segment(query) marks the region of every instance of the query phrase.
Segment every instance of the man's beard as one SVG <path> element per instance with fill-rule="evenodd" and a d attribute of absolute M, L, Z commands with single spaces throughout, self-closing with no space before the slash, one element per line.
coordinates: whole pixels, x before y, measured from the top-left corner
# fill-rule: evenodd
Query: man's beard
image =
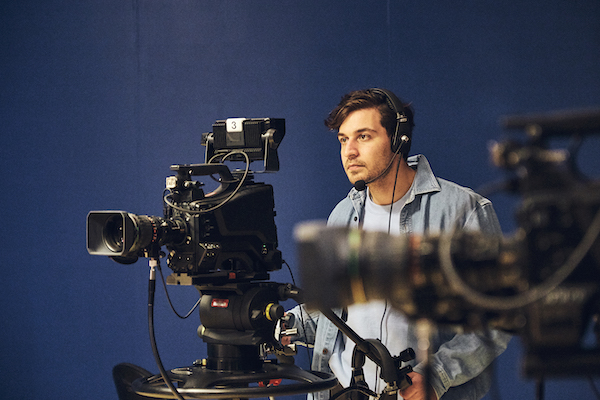
<path fill-rule="evenodd" d="M 359 181 L 364 181 L 367 185 L 383 178 L 384 178 L 391 173 L 394 160 L 398 154 L 394 154 L 389 161 L 375 172 L 370 172 L 363 178 L 355 178 L 353 182 L 351 179 L 351 183 L 354 184 Z"/>

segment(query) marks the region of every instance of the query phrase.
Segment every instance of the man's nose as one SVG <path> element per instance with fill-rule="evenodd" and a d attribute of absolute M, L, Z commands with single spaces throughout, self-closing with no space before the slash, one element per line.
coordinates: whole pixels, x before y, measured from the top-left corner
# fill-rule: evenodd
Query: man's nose
<path fill-rule="evenodd" d="M 352 158 L 358 155 L 358 149 L 355 141 L 351 140 L 348 140 L 344 146 L 342 148 L 342 155 L 347 158 Z"/>

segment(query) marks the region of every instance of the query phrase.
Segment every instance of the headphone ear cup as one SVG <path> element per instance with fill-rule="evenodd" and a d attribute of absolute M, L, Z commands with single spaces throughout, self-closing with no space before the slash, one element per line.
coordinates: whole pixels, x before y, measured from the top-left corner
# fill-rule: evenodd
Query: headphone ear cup
<path fill-rule="evenodd" d="M 395 137 L 396 141 L 392 143 L 392 152 L 395 154 L 402 154 L 404 158 L 404 155 L 405 151 L 403 150 L 410 140 L 409 136 L 403 134 L 403 135 L 398 134 L 396 138 Z"/>
<path fill-rule="evenodd" d="M 408 119 L 405 113 L 402 113 L 400 123 L 398 124 L 398 128 L 393 138 L 392 143 L 392 150 L 394 153 L 399 152 L 405 159 L 410 148 L 410 141 L 412 137 L 412 128 Z"/>
<path fill-rule="evenodd" d="M 402 103 L 394 93 L 386 89 L 374 88 L 371 91 L 383 95 L 389 108 L 393 111 L 396 116 L 396 128 L 394 133 L 391 137 L 391 149 L 393 153 L 399 152 L 404 145 L 410 141 L 412 130 L 406 112 Z M 403 136 L 405 135 L 408 140 L 402 140 Z"/>

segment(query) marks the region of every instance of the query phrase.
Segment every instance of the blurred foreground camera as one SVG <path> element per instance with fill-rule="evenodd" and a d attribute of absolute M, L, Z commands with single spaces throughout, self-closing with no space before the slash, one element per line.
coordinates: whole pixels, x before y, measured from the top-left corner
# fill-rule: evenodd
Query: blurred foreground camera
<path fill-rule="evenodd" d="M 392 236 L 379 232 L 369 232 L 343 227 L 329 227 L 316 223 L 306 223 L 297 227 L 296 234 L 303 281 L 312 283 L 305 291 L 305 301 L 317 307 L 339 307 L 375 299 L 384 299 L 411 318 L 426 318 L 437 323 L 477 329 L 490 327 L 520 334 L 526 346 L 525 374 L 529 376 L 597 374 L 600 370 L 600 182 L 586 177 L 576 168 L 575 156 L 584 136 L 600 133 L 600 109 L 509 117 L 504 120 L 505 128 L 525 130 L 526 141 L 506 140 L 491 147 L 491 154 L 496 166 L 507 170 L 509 179 L 492 187 L 499 191 L 508 191 L 519 195 L 522 201 L 516 213 L 518 229 L 513 237 L 487 236 L 479 232 L 454 231 L 438 234 Z M 556 138 L 569 138 L 572 145 L 567 149 L 551 147 L 549 141 Z"/>

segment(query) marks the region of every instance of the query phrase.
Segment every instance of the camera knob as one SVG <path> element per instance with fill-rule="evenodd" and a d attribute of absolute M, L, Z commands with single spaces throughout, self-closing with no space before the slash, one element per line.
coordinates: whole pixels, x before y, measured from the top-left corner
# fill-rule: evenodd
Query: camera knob
<path fill-rule="evenodd" d="M 264 313 L 266 317 L 268 320 L 273 322 L 279 320 L 284 314 L 284 308 L 279 304 L 275 303 L 271 303 L 266 306 Z"/>

